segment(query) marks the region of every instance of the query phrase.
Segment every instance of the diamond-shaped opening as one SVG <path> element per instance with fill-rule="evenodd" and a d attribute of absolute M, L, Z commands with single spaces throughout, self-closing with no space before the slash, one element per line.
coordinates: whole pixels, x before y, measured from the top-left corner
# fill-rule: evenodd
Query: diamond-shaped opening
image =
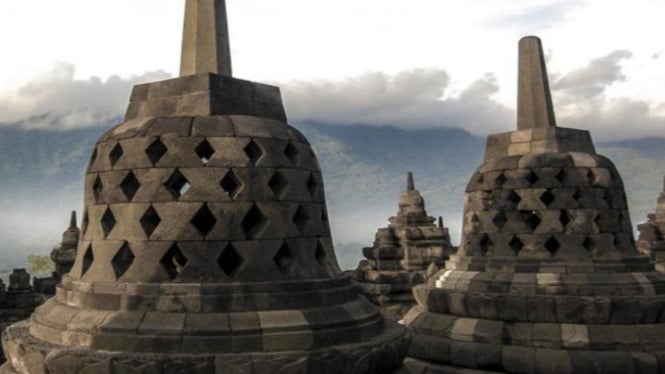
<path fill-rule="evenodd" d="M 293 265 L 296 261 L 296 256 L 292 249 L 285 243 L 284 242 L 273 258 L 273 261 L 277 264 L 280 269 L 285 269 Z"/>
<path fill-rule="evenodd" d="M 540 197 L 540 201 L 547 207 L 548 207 L 553 203 L 555 199 L 554 195 L 550 189 L 548 189 L 542 193 Z"/>
<path fill-rule="evenodd" d="M 521 201 L 521 197 L 513 190 L 511 190 L 508 194 L 506 198 L 507 200 L 515 206 L 517 206 Z"/>
<path fill-rule="evenodd" d="M 217 261 L 218 265 L 227 276 L 232 277 L 236 274 L 242 265 L 244 261 L 242 257 L 238 253 L 232 245 L 228 245 L 223 251 L 220 255 Z"/>
<path fill-rule="evenodd" d="M 210 159 L 215 152 L 215 150 L 205 138 L 195 149 L 195 151 L 203 164 L 207 165 Z"/>
<path fill-rule="evenodd" d="M 490 237 L 486 234 L 484 234 L 481 238 L 479 243 L 482 254 L 483 255 L 484 255 L 490 251 L 492 247 L 493 243 Z"/>
<path fill-rule="evenodd" d="M 480 184 L 479 185 L 484 183 L 484 174 L 479 174 L 476 180 L 476 184 Z"/>
<path fill-rule="evenodd" d="M 562 184 L 563 184 L 566 178 L 566 174 L 565 169 L 562 168 L 556 175 L 555 178 Z"/>
<path fill-rule="evenodd" d="M 148 238 L 150 237 L 157 227 L 161 221 L 161 219 L 156 211 L 152 205 L 147 210 L 143 215 L 140 220 L 141 225 Z"/>
<path fill-rule="evenodd" d="M 288 143 L 284 151 L 285 154 L 294 166 L 297 165 L 298 157 L 299 153 L 296 147 L 294 146 L 290 143 Z"/>
<path fill-rule="evenodd" d="M 318 184 L 313 174 L 310 174 L 306 186 L 309 192 L 312 197 L 315 197 L 317 192 Z"/>
<path fill-rule="evenodd" d="M 323 225 L 328 225 L 328 220 L 329 220 L 327 212 L 325 208 L 322 208 L 321 211 L 321 221 L 325 224 Z"/>
<path fill-rule="evenodd" d="M 89 218 L 87 209 L 84 209 L 83 215 L 81 223 L 81 233 L 84 237 L 87 230 L 88 228 Z"/>
<path fill-rule="evenodd" d="M 240 191 L 241 183 L 233 171 L 229 170 L 221 181 L 220 180 L 220 185 L 230 199 L 234 199 Z"/>
<path fill-rule="evenodd" d="M 256 239 L 260 235 L 267 225 L 268 221 L 267 218 L 258 206 L 255 204 L 248 212 L 243 219 L 241 223 L 244 231 L 248 239 Z"/>
<path fill-rule="evenodd" d="M 593 239 L 590 237 L 586 237 L 583 243 L 582 244 L 585 249 L 589 252 L 592 253 L 596 251 L 597 247 L 597 242 Z"/>
<path fill-rule="evenodd" d="M 105 212 L 102 217 L 101 222 L 102 229 L 105 235 L 105 237 L 107 237 L 114 227 L 116 223 L 115 217 L 114 216 L 110 208 L 107 208 Z"/>
<path fill-rule="evenodd" d="M 140 187 L 140 183 L 132 171 L 130 171 L 122 181 L 120 185 L 122 191 L 129 201 L 131 201 Z"/>
<path fill-rule="evenodd" d="M 501 173 L 495 180 L 495 182 L 498 188 L 502 188 L 505 183 L 506 183 L 507 179 L 507 178 L 504 173 Z"/>
<path fill-rule="evenodd" d="M 288 185 L 288 180 L 279 172 L 275 172 L 268 183 L 269 186 L 274 193 L 276 197 L 281 198 Z"/>
<path fill-rule="evenodd" d="M 533 172 L 533 170 L 530 170 L 528 174 L 525 176 L 525 180 L 528 184 L 529 186 L 533 186 L 539 179 L 538 175 Z"/>
<path fill-rule="evenodd" d="M 536 211 L 530 210 L 523 210 L 525 211 L 520 211 L 520 214 L 522 221 L 526 223 L 529 228 L 533 231 L 534 230 L 539 226 L 541 222 L 541 218 L 538 215 Z"/>
<path fill-rule="evenodd" d="M 213 228 L 217 222 L 217 220 L 208 207 L 207 204 L 204 204 L 193 217 L 189 222 L 204 236 L 208 235 Z"/>
<path fill-rule="evenodd" d="M 164 185 L 169 192 L 174 198 L 178 199 L 184 195 L 190 188 L 191 186 L 189 182 L 186 178 L 180 171 L 176 169 L 166 182 L 165 181 Z"/>
<path fill-rule="evenodd" d="M 317 262 L 321 265 L 325 265 L 327 257 L 327 252 L 319 240 L 315 251 L 315 258 Z"/>
<path fill-rule="evenodd" d="M 604 191 L 603 198 L 608 208 L 613 208 L 613 199 L 612 194 L 609 189 L 607 189 Z"/>
<path fill-rule="evenodd" d="M 117 280 L 124 275 L 127 271 L 133 262 L 135 257 L 126 241 L 123 245 L 113 258 L 111 262 Z"/>
<path fill-rule="evenodd" d="M 502 210 L 496 213 L 493 218 L 492 221 L 497 228 L 497 229 L 501 230 L 507 221 L 506 213 Z"/>
<path fill-rule="evenodd" d="M 109 159 L 110 161 L 112 166 L 114 166 L 119 160 L 122 156 L 124 152 L 122 147 L 118 142 L 112 150 L 109 155 Z"/>
<path fill-rule="evenodd" d="M 587 172 L 587 177 L 589 185 L 591 186 L 595 185 L 595 176 L 591 169 L 590 168 Z"/>
<path fill-rule="evenodd" d="M 81 276 L 85 275 L 91 267 L 94 260 L 94 257 L 92 245 L 90 243 L 87 248 L 83 257 L 82 266 L 82 272 Z"/>
<path fill-rule="evenodd" d="M 571 221 L 571 217 L 570 216 L 566 210 L 563 210 L 560 212 L 559 219 L 563 229 L 565 230 L 565 229 L 570 221 Z"/>
<path fill-rule="evenodd" d="M 579 200 L 582 196 L 580 191 L 581 190 L 577 189 L 572 196 L 572 197 L 575 201 L 579 201 Z"/>
<path fill-rule="evenodd" d="M 160 261 L 160 263 L 165 270 L 171 280 L 174 280 L 181 272 L 184 267 L 188 262 L 187 258 L 184 255 L 178 246 L 174 243 L 170 248 L 164 255 Z"/>
<path fill-rule="evenodd" d="M 522 241 L 516 236 L 512 236 L 514 237 L 510 240 L 509 245 L 512 250 L 515 254 L 516 255 L 523 249 L 524 245 Z"/>
<path fill-rule="evenodd" d="M 92 191 L 96 202 L 98 202 L 100 198 L 103 191 L 103 187 L 104 187 L 100 177 L 98 176 L 97 176 L 93 184 Z"/>
<path fill-rule="evenodd" d="M 561 246 L 559 242 L 556 238 L 552 236 L 546 241 L 544 245 L 546 250 L 553 256 L 554 256 Z"/>
<path fill-rule="evenodd" d="M 248 145 L 244 148 L 244 151 L 247 156 L 252 163 L 252 164 L 256 165 L 256 164 L 260 159 L 263 155 L 263 152 L 260 146 L 257 145 L 254 141 L 250 141 Z"/>
<path fill-rule="evenodd" d="M 167 153 L 168 149 L 158 137 L 157 139 L 152 142 L 145 151 L 153 166 L 157 164 L 162 157 Z"/>
<path fill-rule="evenodd" d="M 294 215 L 292 219 L 295 224 L 298 228 L 302 234 L 309 220 L 309 216 L 308 216 L 306 211 L 304 210 L 302 206 L 299 206 Z"/>

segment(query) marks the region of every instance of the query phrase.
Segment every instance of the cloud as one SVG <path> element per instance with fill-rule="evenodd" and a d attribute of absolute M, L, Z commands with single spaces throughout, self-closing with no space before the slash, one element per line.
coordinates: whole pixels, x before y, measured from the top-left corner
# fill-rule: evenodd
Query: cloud
<path fill-rule="evenodd" d="M 610 140 L 649 137 L 650 136 L 663 136 L 662 130 L 665 125 L 665 118 L 658 109 L 664 103 L 653 105 L 645 100 L 634 99 L 623 97 L 610 97 L 607 93 L 607 87 L 627 80 L 620 63 L 624 60 L 629 59 L 633 56 L 632 52 L 627 50 L 616 50 L 602 57 L 591 60 L 586 66 L 564 74 L 554 74 L 552 88 L 559 125 L 592 130 L 592 135 L 598 140 Z"/>
<path fill-rule="evenodd" d="M 631 51 L 625 50 L 616 50 L 603 57 L 591 60 L 589 64 L 582 68 L 574 70 L 558 78 L 552 85 L 553 90 L 563 91 L 563 97 L 571 101 L 582 100 L 592 100 L 603 94 L 606 88 L 614 83 L 625 81 L 627 77 L 622 73 L 622 68 L 619 63 L 623 60 L 630 59 L 633 55 Z"/>
<path fill-rule="evenodd" d="M 125 79 L 118 76 L 112 76 L 104 81 L 96 77 L 83 80 L 75 79 L 75 66 L 70 64 L 60 63 L 55 65 L 51 71 L 36 77 L 30 82 L 20 87 L 15 91 L 0 95 L 0 122 L 5 124 L 18 123 L 24 128 L 69 129 L 87 127 L 104 124 L 122 115 L 126 107 L 131 89 L 135 84 L 168 78 L 168 74 L 162 71 L 150 72 Z"/>
<path fill-rule="evenodd" d="M 375 72 L 336 82 L 321 80 L 311 82 L 293 81 L 282 85 L 282 90 L 291 120 L 313 120 L 339 124 L 389 125 L 404 128 L 461 127 L 475 133 L 484 133 L 510 120 L 511 116 L 510 110 L 491 98 L 499 89 L 495 78 L 492 74 L 488 74 L 469 85 L 457 96 L 446 96 L 450 81 L 450 77 L 445 71 L 437 69 L 416 69 L 391 75 Z"/>

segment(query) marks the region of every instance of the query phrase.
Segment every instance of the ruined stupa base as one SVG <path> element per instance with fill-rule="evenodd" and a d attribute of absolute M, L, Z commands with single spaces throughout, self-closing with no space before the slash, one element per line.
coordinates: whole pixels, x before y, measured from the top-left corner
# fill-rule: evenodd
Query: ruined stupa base
<path fill-rule="evenodd" d="M 10 353 L 13 362 L 0 367 L 0 374 L 13 374 L 21 372 L 38 373 L 87 373 L 92 374 L 131 373 L 135 372 L 160 374 L 167 373 L 215 374 L 260 373 L 389 373 L 391 368 L 398 367 L 405 350 L 407 339 L 402 328 L 388 321 L 383 334 L 361 342 L 328 347 L 316 350 L 260 353 L 192 354 L 176 354 L 140 353 L 113 351 L 101 351 L 59 346 L 35 338 L 29 331 L 28 321 L 12 325 L 3 335 L 3 348 Z"/>

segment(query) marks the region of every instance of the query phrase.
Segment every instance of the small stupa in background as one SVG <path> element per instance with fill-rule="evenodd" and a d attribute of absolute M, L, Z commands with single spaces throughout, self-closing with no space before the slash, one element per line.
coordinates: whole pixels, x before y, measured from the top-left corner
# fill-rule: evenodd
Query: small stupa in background
<path fill-rule="evenodd" d="M 400 320 L 415 303 L 412 292 L 414 286 L 425 282 L 431 269 L 442 267 L 453 249 L 450 240 L 448 229 L 443 226 L 443 221 L 440 217 L 437 226 L 435 217 L 428 216 L 425 207 L 425 202 L 419 191 L 415 189 L 413 174 L 408 172 L 406 189 L 400 196 L 398 205 L 399 209 L 396 216 L 390 217 L 388 227 L 378 229 L 375 237 L 374 246 L 363 248 L 363 254 L 366 260 L 362 260 L 353 274 L 354 279 L 362 286 L 365 294 L 371 302 L 379 306 L 385 317 L 395 321 Z"/>
<path fill-rule="evenodd" d="M 639 232 L 637 243 L 637 249 L 642 253 L 651 257 L 655 264 L 657 270 L 661 272 L 665 272 L 665 179 L 663 190 L 658 198 L 655 212 L 647 215 L 647 221 L 636 225 Z"/>

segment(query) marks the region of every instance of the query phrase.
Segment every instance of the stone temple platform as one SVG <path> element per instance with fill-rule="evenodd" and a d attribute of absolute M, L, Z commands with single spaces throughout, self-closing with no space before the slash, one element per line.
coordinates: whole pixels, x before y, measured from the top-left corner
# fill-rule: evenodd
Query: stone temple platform
<path fill-rule="evenodd" d="M 75 263 L 56 290 L 56 296 L 37 309 L 28 321 L 11 325 L 3 335 L 3 347 L 9 359 L 0 373 L 216 373 L 223 374 L 252 373 L 389 373 L 400 367 L 407 349 L 406 328 L 384 319 L 377 308 L 363 297 L 358 286 L 340 271 L 332 244 L 319 163 L 305 136 L 287 124 L 279 88 L 231 78 L 224 0 L 187 0 L 183 54 L 183 77 L 134 87 L 124 123 L 109 130 L 96 144 L 86 173 L 83 221 Z"/>
<path fill-rule="evenodd" d="M 353 277 L 363 288 L 366 297 L 380 308 L 385 317 L 395 321 L 401 320 L 408 310 L 416 304 L 411 290 L 414 286 L 425 282 L 427 277 L 443 266 L 445 261 L 453 250 L 447 228 L 443 227 L 443 220 L 439 217 L 439 223 L 435 224 L 436 218 L 428 216 L 425 207 L 425 202 L 419 191 L 415 189 L 413 174 L 408 172 L 406 189 L 399 198 L 399 209 L 397 215 L 389 218 L 390 223 L 388 227 L 378 229 L 373 246 L 364 248 L 363 253 L 366 259 L 361 261 L 358 267 L 353 273 Z"/>
<path fill-rule="evenodd" d="M 533 36 L 520 40 L 518 131 L 489 136 L 484 162 L 474 173 L 466 189 L 462 244 L 459 250 L 429 284 L 415 287 L 414 293 L 418 303 L 404 318 L 413 338 L 405 365 L 410 373 L 651 373 L 665 372 L 665 275 L 655 271 L 653 262 L 636 251 L 622 180 L 611 161 L 595 152 L 588 132 L 556 127 L 540 40 Z"/>
<path fill-rule="evenodd" d="M 663 191 L 658 198 L 655 212 L 648 215 L 646 222 L 638 224 L 639 238 L 638 236 L 637 247 L 640 252 L 652 258 L 656 265 L 656 269 L 661 272 L 665 272 L 665 180 Z"/>

